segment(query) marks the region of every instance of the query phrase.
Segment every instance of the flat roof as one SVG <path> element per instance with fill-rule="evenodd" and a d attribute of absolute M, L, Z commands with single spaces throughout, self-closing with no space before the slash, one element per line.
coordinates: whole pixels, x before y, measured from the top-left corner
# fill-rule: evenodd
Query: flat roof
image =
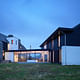
<path fill-rule="evenodd" d="M 51 51 L 51 49 L 30 49 L 26 50 L 8 50 L 4 52 L 20 52 L 31 51 Z"/>

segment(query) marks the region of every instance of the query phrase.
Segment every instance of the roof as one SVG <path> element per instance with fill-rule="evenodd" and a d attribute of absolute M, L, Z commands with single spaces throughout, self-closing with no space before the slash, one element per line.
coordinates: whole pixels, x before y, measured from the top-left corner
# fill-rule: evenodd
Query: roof
<path fill-rule="evenodd" d="M 0 41 L 2 41 L 8 43 L 8 41 L 7 38 L 6 40 L 7 36 L 1 33 L 0 34 Z"/>
<path fill-rule="evenodd" d="M 5 52 L 20 52 L 31 51 L 50 51 L 50 49 L 29 49 L 27 50 L 8 50 Z"/>
<path fill-rule="evenodd" d="M 73 30 L 73 28 L 65 28 L 59 27 L 56 31 L 51 34 L 40 46 L 41 47 L 50 40 L 55 38 L 59 33 L 60 32 L 64 32 L 64 33 L 68 32 L 72 32 Z"/>
<path fill-rule="evenodd" d="M 73 29 L 75 29 L 73 30 L 80 29 L 80 24 L 76 25 Z"/>
<path fill-rule="evenodd" d="M 26 50 L 25 46 L 21 44 L 21 43 L 20 41 L 20 46 L 19 50 Z"/>

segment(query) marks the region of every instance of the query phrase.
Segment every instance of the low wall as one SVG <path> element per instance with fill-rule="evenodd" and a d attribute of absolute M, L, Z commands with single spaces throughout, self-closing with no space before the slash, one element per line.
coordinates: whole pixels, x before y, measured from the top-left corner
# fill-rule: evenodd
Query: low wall
<path fill-rule="evenodd" d="M 63 46 L 62 49 L 61 57 L 62 65 L 80 65 L 80 47 L 74 46 Z"/>
<path fill-rule="evenodd" d="M 14 62 L 14 53 L 12 52 L 5 52 L 5 60 L 11 60 L 9 61 Z"/>

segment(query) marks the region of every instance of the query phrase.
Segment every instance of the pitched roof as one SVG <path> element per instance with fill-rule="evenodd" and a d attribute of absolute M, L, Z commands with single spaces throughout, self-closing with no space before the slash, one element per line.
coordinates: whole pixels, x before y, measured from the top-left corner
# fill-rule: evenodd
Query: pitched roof
<path fill-rule="evenodd" d="M 0 34 L 0 41 L 7 42 L 8 44 L 8 40 L 7 39 L 6 40 L 7 36 L 1 33 Z"/>
<path fill-rule="evenodd" d="M 41 47 L 50 40 L 55 38 L 59 33 L 60 32 L 72 32 L 73 30 L 73 28 L 67 28 L 59 27 L 56 31 L 51 34 L 40 46 Z"/>

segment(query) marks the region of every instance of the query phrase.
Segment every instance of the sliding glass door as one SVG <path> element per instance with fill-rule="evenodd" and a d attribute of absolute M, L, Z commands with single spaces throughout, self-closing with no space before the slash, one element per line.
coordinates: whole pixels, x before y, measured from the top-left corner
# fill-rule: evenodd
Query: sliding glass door
<path fill-rule="evenodd" d="M 18 62 L 42 62 L 43 61 L 43 57 L 42 57 L 41 53 L 23 53 L 25 54 L 19 53 L 18 56 Z"/>

